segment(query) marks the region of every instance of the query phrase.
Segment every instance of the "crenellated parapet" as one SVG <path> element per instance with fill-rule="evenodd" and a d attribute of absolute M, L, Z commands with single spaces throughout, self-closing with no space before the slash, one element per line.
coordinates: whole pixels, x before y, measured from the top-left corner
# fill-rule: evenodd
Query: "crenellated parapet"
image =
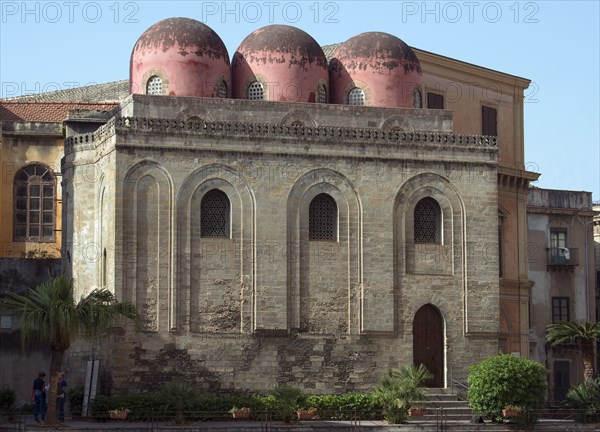
<path fill-rule="evenodd" d="M 333 139 L 337 141 L 366 143 L 375 145 L 398 144 L 409 146 L 414 145 L 427 145 L 474 147 L 498 151 L 498 138 L 494 136 L 469 135 L 429 132 L 409 132 L 394 130 L 384 130 L 376 128 L 361 128 L 326 126 L 317 127 L 311 126 L 242 122 L 185 120 L 137 117 L 115 117 L 95 132 L 73 136 L 65 139 L 65 155 L 77 149 L 90 149 L 115 132 L 124 133 L 181 134 L 211 137 L 239 137 L 281 139 L 322 140 Z"/>

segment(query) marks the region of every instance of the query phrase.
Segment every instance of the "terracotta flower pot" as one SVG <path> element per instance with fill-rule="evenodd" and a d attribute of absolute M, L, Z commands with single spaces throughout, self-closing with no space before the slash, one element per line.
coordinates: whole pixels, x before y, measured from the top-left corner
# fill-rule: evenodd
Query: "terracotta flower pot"
<path fill-rule="evenodd" d="M 124 420 L 127 418 L 128 412 L 126 411 L 111 411 L 109 412 L 109 416 L 111 419 L 118 420 Z"/>
<path fill-rule="evenodd" d="M 297 412 L 297 416 L 299 420 L 310 420 L 314 419 L 314 414 L 310 413 L 309 411 L 303 410 L 298 410 Z"/>
<path fill-rule="evenodd" d="M 505 417 L 518 417 L 520 413 L 520 410 L 508 407 L 502 410 L 502 415 Z"/>
<path fill-rule="evenodd" d="M 411 416 L 423 416 L 425 413 L 425 408 L 421 407 L 413 407 L 408 410 L 408 415 Z"/>
<path fill-rule="evenodd" d="M 248 409 L 240 409 L 235 411 L 234 411 L 231 413 L 233 418 L 236 419 L 248 419 L 250 414 L 250 410 Z"/>

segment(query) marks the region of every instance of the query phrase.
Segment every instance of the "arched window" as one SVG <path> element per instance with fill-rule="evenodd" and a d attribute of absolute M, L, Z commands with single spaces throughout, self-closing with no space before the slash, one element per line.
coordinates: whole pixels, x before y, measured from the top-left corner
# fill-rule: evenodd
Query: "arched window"
<path fill-rule="evenodd" d="M 264 98 L 264 91 L 262 83 L 258 81 L 254 81 L 249 85 L 248 90 L 248 99 L 253 100 L 263 100 Z"/>
<path fill-rule="evenodd" d="M 325 85 L 324 84 L 320 84 L 318 87 L 318 102 L 321 103 L 326 103 L 328 102 L 327 93 L 327 89 Z"/>
<path fill-rule="evenodd" d="M 414 211 L 414 243 L 441 243 L 441 211 L 438 203 L 433 198 L 422 198 L 417 204 Z"/>
<path fill-rule="evenodd" d="M 149 78 L 147 82 L 146 91 L 147 95 L 162 95 L 163 93 L 163 86 L 162 79 L 155 75 Z"/>
<path fill-rule="evenodd" d="M 228 197 L 223 191 L 216 189 L 212 189 L 203 196 L 201 203 L 201 237 L 229 237 L 230 231 L 230 202 Z"/>
<path fill-rule="evenodd" d="M 14 241 L 22 241 L 50 242 L 55 240 L 55 198 L 56 190 L 55 177 L 49 168 L 40 164 L 33 164 L 25 167 L 17 172 L 14 178 L 14 197 L 15 201 L 14 222 Z"/>
<path fill-rule="evenodd" d="M 336 202 L 329 194 L 322 193 L 314 197 L 309 206 L 309 240 L 324 240 L 337 241 L 337 222 L 338 214 Z"/>
<path fill-rule="evenodd" d="M 348 104 L 351 105 L 365 105 L 365 95 L 363 90 L 359 88 L 355 87 L 355 88 L 351 89 L 348 95 Z"/>
<path fill-rule="evenodd" d="M 217 86 L 216 96 L 219 98 L 227 98 L 227 83 L 223 80 L 219 82 L 219 83 Z"/>

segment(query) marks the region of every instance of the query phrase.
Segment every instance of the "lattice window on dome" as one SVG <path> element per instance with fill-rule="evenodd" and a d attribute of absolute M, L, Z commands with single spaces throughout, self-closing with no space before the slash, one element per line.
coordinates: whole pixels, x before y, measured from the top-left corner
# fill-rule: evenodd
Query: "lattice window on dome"
<path fill-rule="evenodd" d="M 263 100 L 264 98 L 264 89 L 262 84 L 258 81 L 254 81 L 249 85 L 248 90 L 248 99 L 253 100 Z"/>
<path fill-rule="evenodd" d="M 439 244 L 441 237 L 441 211 L 438 203 L 433 198 L 424 198 L 417 203 L 414 213 L 414 243 L 430 243 Z"/>
<path fill-rule="evenodd" d="M 163 93 L 163 86 L 162 79 L 157 76 L 153 76 L 148 79 L 147 84 L 146 93 L 149 95 L 162 95 Z"/>
<path fill-rule="evenodd" d="M 348 104 L 351 105 L 355 105 L 360 106 L 365 105 L 365 95 L 363 90 L 359 88 L 356 87 L 351 90 L 350 91 L 348 95 Z"/>
<path fill-rule="evenodd" d="M 48 167 L 42 165 L 34 164 L 25 167 L 18 171 L 14 178 L 14 241 L 23 241 L 50 242 L 55 241 L 55 205 L 56 183 L 54 175 Z"/>
<path fill-rule="evenodd" d="M 318 103 L 326 103 L 328 102 L 327 93 L 327 89 L 325 85 L 324 84 L 320 84 L 318 87 Z"/>
<path fill-rule="evenodd" d="M 337 222 L 338 216 L 337 205 L 334 199 L 328 194 L 323 193 L 316 196 L 311 202 L 309 208 L 309 240 L 320 240 L 337 241 Z"/>
<path fill-rule="evenodd" d="M 219 98 L 227 98 L 227 83 L 224 81 L 220 81 L 218 85 L 217 86 L 216 96 Z"/>
<path fill-rule="evenodd" d="M 229 199 L 225 193 L 217 189 L 213 189 L 206 193 L 202 199 L 201 204 L 201 237 L 229 237 L 230 229 L 230 203 Z"/>

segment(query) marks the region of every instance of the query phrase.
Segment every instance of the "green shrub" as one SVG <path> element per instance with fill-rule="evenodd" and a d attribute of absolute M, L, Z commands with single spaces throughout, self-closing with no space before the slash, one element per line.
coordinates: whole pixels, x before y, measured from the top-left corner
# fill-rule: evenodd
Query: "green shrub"
<path fill-rule="evenodd" d="M 565 401 L 563 402 L 563 406 L 582 411 L 582 415 L 577 419 L 584 422 L 596 422 L 600 420 L 600 378 L 596 378 L 590 382 L 571 387 L 571 389 L 567 392 Z"/>
<path fill-rule="evenodd" d="M 280 417 L 285 423 L 289 423 L 296 418 L 296 412 L 303 404 L 306 398 L 303 391 L 298 388 L 290 386 L 281 386 L 272 390 L 271 394 L 274 396 L 276 402 L 275 406 Z"/>
<path fill-rule="evenodd" d="M 308 408 L 313 407 L 317 408 L 319 418 L 325 420 L 351 420 L 355 415 L 362 419 L 375 419 L 380 417 L 381 405 L 376 402 L 371 393 L 345 393 L 338 395 L 311 395 L 307 397 L 304 408 Z"/>
<path fill-rule="evenodd" d="M 14 408 L 14 404 L 16 399 L 16 395 L 14 390 L 6 387 L 3 387 L 0 391 L 0 412 L 11 412 Z"/>
<path fill-rule="evenodd" d="M 503 354 L 490 357 L 468 368 L 469 373 L 468 382 L 469 386 L 467 394 L 470 406 L 474 411 L 483 415 L 499 418 L 504 407 L 508 405 L 522 408 L 523 416 L 529 424 L 536 421 L 535 413 L 527 412 L 531 410 L 538 410 L 544 407 L 547 384 L 547 370 L 539 363 L 529 359 L 508 354 Z"/>
<path fill-rule="evenodd" d="M 15 406 L 16 396 L 15 391 L 7 387 L 3 387 L 0 391 L 0 420 L 4 417 L 7 421 L 11 422 L 15 420 L 15 415 L 17 410 Z"/>
<path fill-rule="evenodd" d="M 145 421 L 154 420 L 181 422 L 188 421 L 229 418 L 229 411 L 233 406 L 250 408 L 251 418 L 257 420 L 262 419 L 266 413 L 272 414 L 274 419 L 291 421 L 296 418 L 296 409 L 317 407 L 319 417 L 323 419 L 350 420 L 356 415 L 364 419 L 380 419 L 381 406 L 376 403 L 371 394 L 349 393 L 338 395 L 314 395 L 306 397 L 300 389 L 284 390 L 280 387 L 277 392 L 266 396 L 258 395 L 212 394 L 198 395 L 191 386 L 173 383 L 166 386 L 158 393 L 151 393 L 107 396 L 99 395 L 90 404 L 90 416 L 100 421 L 108 420 L 108 411 L 119 408 L 129 409 L 128 419 Z"/>
<path fill-rule="evenodd" d="M 84 386 L 76 386 L 67 390 L 67 399 L 69 404 L 69 408 L 71 415 L 77 417 L 82 415 L 82 410 L 84 394 Z"/>
<path fill-rule="evenodd" d="M 188 418 L 197 408 L 199 404 L 197 391 L 190 383 L 184 382 L 178 382 L 174 381 L 167 384 L 161 389 L 158 396 L 162 401 L 164 405 L 164 410 L 168 413 L 174 415 L 175 424 L 182 424 L 186 418 L 185 413 L 188 413 Z"/>

